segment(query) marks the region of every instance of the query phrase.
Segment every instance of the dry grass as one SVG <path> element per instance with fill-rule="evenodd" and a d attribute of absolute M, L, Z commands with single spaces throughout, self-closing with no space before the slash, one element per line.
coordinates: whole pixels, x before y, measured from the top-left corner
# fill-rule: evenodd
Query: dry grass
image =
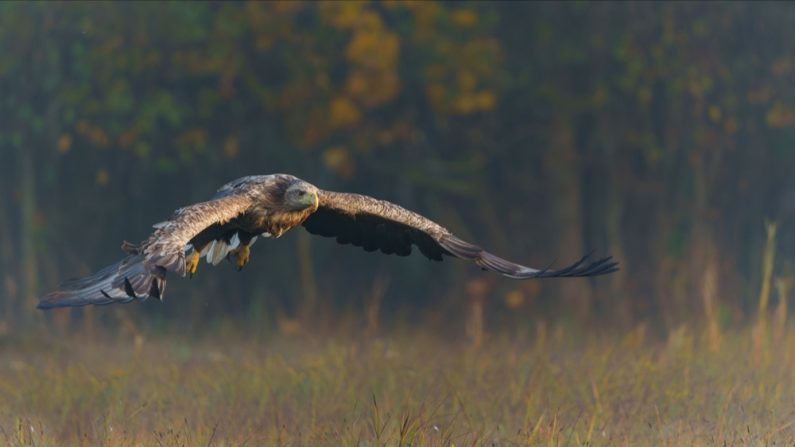
<path fill-rule="evenodd" d="M 119 446 L 326 445 L 376 446 L 421 445 L 781 445 L 795 442 L 795 332 L 789 330 L 776 341 L 753 339 L 752 330 L 724 336 L 717 347 L 703 334 L 681 329 L 662 341 L 648 341 L 641 329 L 622 336 L 598 336 L 573 341 L 562 332 L 515 339 L 493 337 L 477 349 L 419 333 L 367 340 L 299 337 L 253 340 L 242 337 L 207 337 L 205 341 L 159 336 L 138 344 L 125 341 L 89 343 L 79 338 L 63 338 L 59 341 L 5 341 L 0 348 L 0 444 L 48 446 L 63 445 Z"/>

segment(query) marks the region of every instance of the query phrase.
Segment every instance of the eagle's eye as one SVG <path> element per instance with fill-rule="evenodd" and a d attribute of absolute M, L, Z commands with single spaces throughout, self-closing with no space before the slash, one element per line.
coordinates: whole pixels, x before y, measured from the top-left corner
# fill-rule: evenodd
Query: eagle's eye
<path fill-rule="evenodd" d="M 305 195 L 305 191 L 301 190 L 300 189 L 297 193 L 298 196 L 301 197 Z"/>

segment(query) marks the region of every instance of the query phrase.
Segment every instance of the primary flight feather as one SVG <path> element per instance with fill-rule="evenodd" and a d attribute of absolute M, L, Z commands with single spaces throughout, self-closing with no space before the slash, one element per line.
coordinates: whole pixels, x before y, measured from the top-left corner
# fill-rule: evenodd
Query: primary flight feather
<path fill-rule="evenodd" d="M 617 271 L 617 264 L 607 257 L 588 263 L 586 255 L 570 266 L 558 270 L 534 269 L 505 260 L 459 238 L 433 221 L 390 202 L 363 195 L 325 191 L 291 175 L 273 174 L 239 178 L 221 187 L 210 200 L 178 209 L 169 220 L 155 225 L 155 232 L 139 245 L 124 242 L 122 249 L 129 254 L 126 258 L 89 276 L 63 283 L 59 289 L 44 296 L 37 307 L 44 309 L 62 307 L 122 303 L 154 297 L 162 300 L 166 284 L 166 272 L 172 271 L 182 276 L 195 274 L 201 256 L 214 265 L 226 258 L 240 269 L 248 262 L 251 246 L 259 236 L 276 237 L 301 224 L 310 234 L 336 238 L 337 242 L 361 247 L 366 250 L 408 256 L 416 245 L 421 253 L 432 260 L 441 260 L 444 255 L 470 260 L 480 267 L 514 279 L 595 276 Z"/>

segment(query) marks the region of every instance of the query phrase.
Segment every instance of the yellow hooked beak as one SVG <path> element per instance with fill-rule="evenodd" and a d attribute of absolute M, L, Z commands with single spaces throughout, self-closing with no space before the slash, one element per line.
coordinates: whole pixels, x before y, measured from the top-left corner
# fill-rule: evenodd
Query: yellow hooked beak
<path fill-rule="evenodd" d="M 317 191 L 307 191 L 305 195 L 300 198 L 300 203 L 309 208 L 313 208 L 313 211 L 318 209 L 319 203 L 319 199 Z"/>

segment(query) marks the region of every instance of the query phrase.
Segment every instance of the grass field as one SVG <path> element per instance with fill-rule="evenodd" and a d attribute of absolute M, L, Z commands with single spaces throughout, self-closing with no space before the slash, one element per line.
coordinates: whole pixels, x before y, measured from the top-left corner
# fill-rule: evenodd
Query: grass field
<path fill-rule="evenodd" d="M 41 337 L 2 341 L 0 363 L 0 444 L 46 446 L 77 445 L 148 446 L 241 445 L 460 446 L 483 445 L 791 445 L 795 440 L 795 331 L 754 337 L 750 329 L 710 338 L 701 333 L 683 328 L 662 339 L 650 340 L 641 328 L 622 335 L 592 335 L 583 340 L 552 329 L 524 337 L 491 336 L 479 348 L 420 332 L 376 338 L 287 336 L 257 337 L 206 335 L 202 340 L 154 335 L 146 340 L 89 340 L 85 337 Z"/>

